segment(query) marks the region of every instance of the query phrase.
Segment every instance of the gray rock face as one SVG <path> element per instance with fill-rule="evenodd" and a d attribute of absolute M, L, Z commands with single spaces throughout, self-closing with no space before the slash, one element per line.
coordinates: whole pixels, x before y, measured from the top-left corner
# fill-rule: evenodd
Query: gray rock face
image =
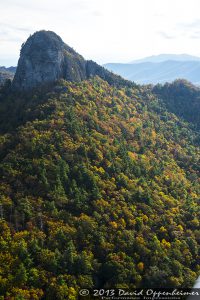
<path fill-rule="evenodd" d="M 85 67 L 85 63 L 84 59 L 71 48 L 66 45 L 58 35 L 53 32 L 49 31 L 39 31 L 34 34 L 28 38 L 27 42 L 23 45 L 21 51 L 17 69 L 16 74 L 13 81 L 13 87 L 19 89 L 24 90 L 36 87 L 42 83 L 53 82 L 61 78 L 73 81 L 79 81 L 86 78 Z"/>
<path fill-rule="evenodd" d="M 63 42 L 59 36 L 53 32 L 49 31 L 39 31 L 29 37 L 25 44 L 22 45 L 19 62 L 12 85 L 14 89 L 23 90 L 28 90 L 39 86 L 43 84 L 50 83 L 62 78 L 71 81 L 79 82 L 80 81 L 91 77 L 97 75 L 111 84 L 123 81 L 125 81 L 118 76 L 111 73 L 92 61 L 86 61 L 84 58 Z"/>

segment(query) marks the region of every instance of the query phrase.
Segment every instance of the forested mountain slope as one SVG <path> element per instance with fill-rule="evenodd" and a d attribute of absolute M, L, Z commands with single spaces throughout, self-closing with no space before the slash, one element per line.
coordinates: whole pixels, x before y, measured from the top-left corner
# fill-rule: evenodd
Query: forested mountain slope
<path fill-rule="evenodd" d="M 0 261 L 0 295 L 23 299 L 76 299 L 79 287 L 191 287 L 199 274 L 199 240 L 200 236 L 199 223 L 199 135 L 190 125 L 168 111 L 164 103 L 155 96 L 149 87 L 127 87 L 117 88 L 97 77 L 77 83 L 62 80 L 51 86 L 24 93 L 10 91 L 9 86 L 2 89 L 0 99 L 0 176 L 1 180 L 0 191 L 0 232 L 1 236 L 0 243 L 1 252 Z"/>
<path fill-rule="evenodd" d="M 189 82 L 185 80 L 177 80 L 170 84 L 168 82 L 164 85 L 159 84 L 152 88 L 153 93 L 157 94 L 159 98 L 163 100 L 165 104 L 167 109 L 183 119 L 195 125 L 196 129 L 200 129 L 200 88 L 193 85 Z"/>

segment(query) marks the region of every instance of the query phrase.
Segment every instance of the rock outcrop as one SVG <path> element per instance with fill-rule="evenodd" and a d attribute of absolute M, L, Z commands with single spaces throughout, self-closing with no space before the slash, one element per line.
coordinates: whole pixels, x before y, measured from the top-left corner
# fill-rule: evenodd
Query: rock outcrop
<path fill-rule="evenodd" d="M 14 89 L 23 90 L 28 90 L 39 86 L 43 84 L 54 82 L 62 78 L 71 81 L 79 82 L 80 81 L 91 77 L 97 75 L 111 84 L 117 85 L 120 83 L 125 82 L 130 85 L 130 82 L 124 80 L 119 76 L 113 74 L 92 61 L 87 61 L 70 47 L 64 43 L 58 35 L 51 31 L 44 31 L 44 30 L 35 33 L 29 37 L 25 44 L 22 45 L 20 56 L 16 73 L 12 85 Z"/>
<path fill-rule="evenodd" d="M 49 31 L 39 31 L 34 34 L 28 38 L 27 42 L 23 45 L 21 51 L 17 69 L 16 74 L 13 81 L 13 87 L 24 90 L 36 87 L 42 83 L 53 82 L 61 78 L 74 81 L 80 81 L 86 77 L 85 70 L 85 62 L 83 58 L 79 55 L 71 48 L 66 45 L 58 35 L 53 32 Z"/>

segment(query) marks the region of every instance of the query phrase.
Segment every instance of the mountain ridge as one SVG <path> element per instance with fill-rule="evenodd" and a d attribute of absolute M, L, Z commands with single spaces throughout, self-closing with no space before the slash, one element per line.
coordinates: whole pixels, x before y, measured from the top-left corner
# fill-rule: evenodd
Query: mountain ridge
<path fill-rule="evenodd" d="M 139 59 L 133 60 L 130 62 L 129 63 L 131 64 L 145 62 L 152 62 L 157 63 L 171 60 L 176 61 L 200 61 L 200 57 L 187 54 L 157 54 L 159 55 L 154 55 L 146 57 Z"/>
<path fill-rule="evenodd" d="M 104 67 L 113 72 L 127 79 L 135 82 L 139 84 L 155 84 L 159 83 L 172 82 L 177 79 L 185 79 L 195 84 L 200 85 L 200 61 L 175 61 L 171 61 L 157 62 L 144 62 L 132 64 L 123 64 L 117 63 L 104 65 Z"/>
<path fill-rule="evenodd" d="M 0 294 L 15 298 L 26 295 L 26 299 L 31 300 L 34 293 L 36 299 L 77 299 L 79 290 L 83 288 L 147 288 L 167 286 L 171 288 L 192 287 L 199 273 L 198 258 L 199 219 L 200 213 L 198 203 L 199 173 L 198 158 L 199 160 L 198 134 L 187 123 L 168 111 L 159 99 L 148 87 L 130 87 L 116 88 L 97 76 L 80 82 L 74 82 L 62 80 L 44 90 L 40 89 L 22 94 L 13 93 L 0 95 L 0 193 L 2 201 L 0 207 L 0 245 L 2 249 L 0 260 L 1 279 Z"/>
<path fill-rule="evenodd" d="M 126 84 L 131 85 L 131 82 L 128 83 L 127 81 L 119 76 L 113 74 L 96 63 L 90 60 L 86 60 L 72 48 L 65 44 L 58 35 L 51 31 L 40 30 L 31 35 L 23 45 L 20 52 L 20 56 L 16 72 L 12 83 L 13 89 L 24 90 L 28 90 L 45 84 L 49 84 L 61 79 L 78 82 L 96 75 L 112 84 Z"/>
<path fill-rule="evenodd" d="M 199 109 L 200 90 L 187 82 L 177 82 L 165 86 L 137 85 L 108 73 L 93 62 L 90 69 L 91 77 L 84 80 L 76 81 L 56 78 L 54 82 L 45 84 L 41 81 L 32 89 L 13 90 L 8 81 L 0 90 L 0 258 L 0 294 L 4 299 L 49 300 L 77 300 L 81 289 L 150 289 L 167 287 L 173 289 L 191 288 L 200 272 L 199 257 L 200 246 L 199 241 L 200 234 L 199 181 L 200 135 L 191 121 L 192 112 L 188 110 L 188 100 L 195 110 Z M 38 54 L 41 59 L 45 52 L 42 48 Z M 165 104 L 169 101 L 169 107 Z"/>
<path fill-rule="evenodd" d="M 13 80 L 16 69 L 17 68 L 12 66 L 10 67 L 0 66 L 0 86 L 2 86 L 6 81 L 7 80 L 11 80 L 11 81 Z"/>

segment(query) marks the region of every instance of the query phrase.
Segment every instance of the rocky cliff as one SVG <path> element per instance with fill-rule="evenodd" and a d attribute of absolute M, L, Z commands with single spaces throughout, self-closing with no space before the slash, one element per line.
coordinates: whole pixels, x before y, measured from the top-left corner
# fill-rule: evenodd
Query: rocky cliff
<path fill-rule="evenodd" d="M 51 31 L 44 31 L 44 30 L 35 33 L 29 37 L 25 44 L 22 45 L 20 56 L 16 73 L 13 82 L 13 88 L 23 90 L 27 90 L 46 83 L 50 83 L 62 78 L 71 81 L 79 82 L 80 81 L 91 77 L 97 75 L 111 84 L 117 85 L 123 83 L 131 84 L 120 77 L 111 73 L 92 61 L 87 61 L 70 47 L 64 43 L 58 35 Z"/>
<path fill-rule="evenodd" d="M 27 89 L 35 87 L 43 83 L 52 82 L 58 79 L 63 78 L 73 81 L 80 81 L 86 77 L 85 68 L 85 62 L 82 56 L 76 53 L 73 49 L 69 47 L 64 43 L 60 37 L 53 32 L 49 31 L 39 31 L 29 37 L 26 43 L 22 47 L 15 77 L 14 76 L 13 87 L 21 89 Z"/>

